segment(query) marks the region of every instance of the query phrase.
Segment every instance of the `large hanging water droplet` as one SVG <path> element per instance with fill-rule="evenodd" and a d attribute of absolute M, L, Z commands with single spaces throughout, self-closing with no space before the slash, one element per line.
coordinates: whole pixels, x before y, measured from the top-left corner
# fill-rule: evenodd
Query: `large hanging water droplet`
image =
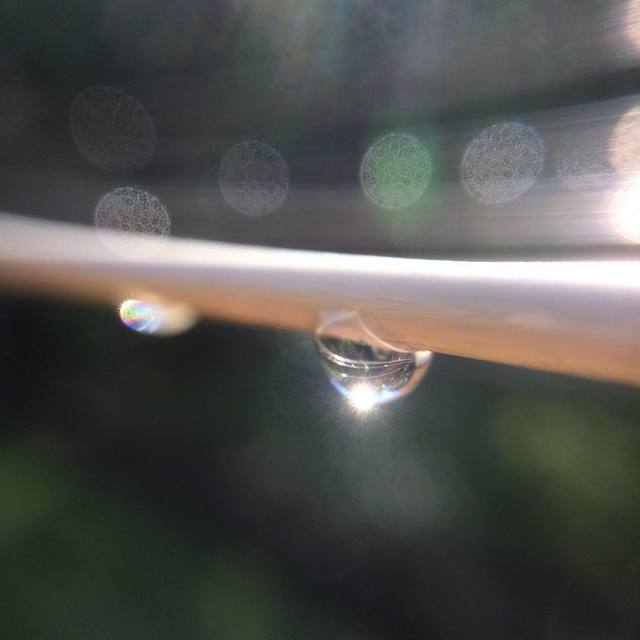
<path fill-rule="evenodd" d="M 379 405 L 394 401 L 405 396 L 413 390 L 423 378 L 432 360 L 432 353 L 428 351 L 409 352 L 396 350 L 369 332 L 356 313 L 346 313 L 335 317 L 329 321 L 321 324 L 316 333 L 316 344 L 331 383 L 341 394 L 347 398 L 357 411 L 365 412 Z"/>

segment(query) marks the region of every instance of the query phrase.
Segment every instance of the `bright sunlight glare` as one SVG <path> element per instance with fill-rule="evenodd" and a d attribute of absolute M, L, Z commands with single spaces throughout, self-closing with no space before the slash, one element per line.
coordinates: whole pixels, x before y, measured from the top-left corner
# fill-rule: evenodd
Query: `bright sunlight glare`
<path fill-rule="evenodd" d="M 349 397 L 350 402 L 357 412 L 361 413 L 365 413 L 371 410 L 378 403 L 378 397 L 374 388 L 366 384 L 362 384 L 357 386 L 350 392 Z"/>

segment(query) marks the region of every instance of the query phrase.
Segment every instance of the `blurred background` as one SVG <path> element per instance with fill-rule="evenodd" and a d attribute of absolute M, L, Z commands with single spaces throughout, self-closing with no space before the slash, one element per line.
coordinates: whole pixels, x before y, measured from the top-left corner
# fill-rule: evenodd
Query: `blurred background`
<path fill-rule="evenodd" d="M 439 356 L 416 392 L 400 402 L 360 416 L 329 385 L 310 336 L 204 323 L 173 337 L 139 335 L 122 326 L 114 309 L 4 295 L 0 302 L 2 345 L 0 463 L 0 636 L 8 638 L 230 638 L 463 638 L 632 639 L 640 634 L 640 398 L 635 389 Z M 153 194 L 151 232 L 193 238 L 378 255 L 495 259 L 635 257 L 640 231 L 636 218 L 640 161 L 640 3 L 614 0 L 441 0 L 105 1 L 6 0 L 0 8 L 0 209 L 23 215 L 98 226 L 106 193 L 133 188 Z M 416 168 L 410 159 L 371 152 L 389 134 L 408 136 L 424 170 L 403 185 L 401 208 L 364 179 Z M 252 181 L 237 146 L 255 140 L 271 172 L 261 188 L 236 197 Z"/>

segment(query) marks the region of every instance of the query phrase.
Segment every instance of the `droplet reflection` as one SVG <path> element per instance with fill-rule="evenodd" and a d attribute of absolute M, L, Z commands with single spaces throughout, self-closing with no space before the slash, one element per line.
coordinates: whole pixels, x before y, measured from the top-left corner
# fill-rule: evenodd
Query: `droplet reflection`
<path fill-rule="evenodd" d="M 137 299 L 126 299 L 118 306 L 118 314 L 124 325 L 133 331 L 148 335 L 170 336 L 178 334 L 187 330 L 192 327 L 196 320 L 196 316 L 188 306 L 176 303 L 165 303 L 149 302 Z"/>
<path fill-rule="evenodd" d="M 366 412 L 373 408 L 377 403 L 377 396 L 375 388 L 368 383 L 363 383 L 355 386 L 351 389 L 349 397 L 350 401 L 356 410 L 360 412 Z"/>
<path fill-rule="evenodd" d="M 364 413 L 379 405 L 394 401 L 406 395 L 414 389 L 424 376 L 432 360 L 432 353 L 427 351 L 413 352 L 398 351 L 378 340 L 364 329 L 358 338 L 355 334 L 358 322 L 357 316 L 344 316 L 336 322 L 324 324 L 316 333 L 316 344 L 331 384 L 344 396 L 348 399 L 356 412 Z"/>

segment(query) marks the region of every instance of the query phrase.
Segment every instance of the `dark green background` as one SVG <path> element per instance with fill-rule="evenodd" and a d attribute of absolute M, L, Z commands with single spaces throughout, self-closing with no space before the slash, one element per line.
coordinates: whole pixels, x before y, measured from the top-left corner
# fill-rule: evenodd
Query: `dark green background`
<path fill-rule="evenodd" d="M 327 381 L 309 337 L 203 323 L 181 336 L 165 339 L 135 335 L 120 325 L 114 309 L 94 309 L 58 302 L 4 296 L 0 310 L 0 640 L 220 639 L 225 640 L 463 638 L 554 640 L 634 639 L 640 637 L 640 395 L 631 389 L 439 356 L 420 388 L 412 396 L 365 417 L 355 416 Z M 557 218 L 544 189 L 556 185 L 553 162 L 547 161 L 539 190 L 506 209 L 481 208 L 463 193 L 456 201 L 461 153 L 479 129 L 498 120 L 517 119 L 538 125 L 554 109 L 635 95 L 639 87 L 639 52 L 627 34 L 632 3 L 621 0 L 443 0 L 388 2 L 373 0 L 222 0 L 8 0 L 0 6 L 0 210 L 91 225 L 95 204 L 106 191 L 132 183 L 150 190 L 167 204 L 174 235 L 324 250 L 426 256 L 603 255 L 610 250 L 600 235 L 583 237 L 581 198 Z M 78 91 L 95 84 L 119 86 L 148 107 L 159 134 L 157 154 L 148 168 L 132 177 L 101 174 L 78 153 L 69 134 L 68 109 Z M 373 139 L 390 130 L 414 131 L 429 146 L 434 166 L 432 185 L 419 207 L 396 219 L 368 206 L 357 185 L 359 161 Z M 262 220 L 245 220 L 222 203 L 214 173 L 226 148 L 247 137 L 265 140 L 280 150 L 291 168 L 291 192 L 283 209 Z M 476 246 L 473 233 L 503 221 L 538 232 L 536 242 Z M 433 220 L 444 221 L 440 237 L 431 236 Z"/>
<path fill-rule="evenodd" d="M 172 340 L 136 335 L 120 325 L 114 310 L 6 299 L 0 312 L 3 339 L 2 404 L 3 426 L 0 444 L 0 633 L 6 638 L 399 638 L 404 637 L 635 638 L 638 632 L 640 489 L 640 401 L 635 390 L 440 356 L 415 394 L 365 417 L 354 415 L 328 383 L 309 337 L 206 324 Z"/>

